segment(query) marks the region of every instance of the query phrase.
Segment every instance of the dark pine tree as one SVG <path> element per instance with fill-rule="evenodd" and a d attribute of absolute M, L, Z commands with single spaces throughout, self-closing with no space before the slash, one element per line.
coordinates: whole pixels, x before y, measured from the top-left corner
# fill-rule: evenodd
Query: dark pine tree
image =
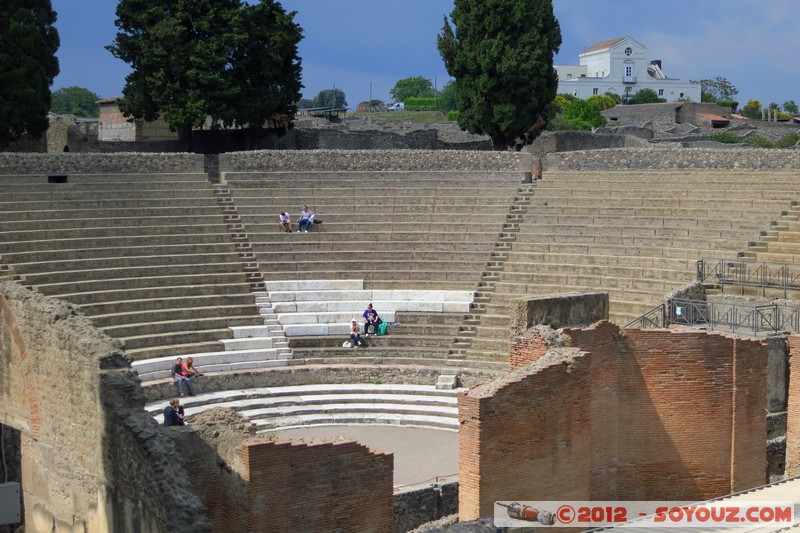
<path fill-rule="evenodd" d="M 437 43 L 449 74 L 454 77 L 459 111 L 459 125 L 468 132 L 489 135 L 496 149 L 505 149 L 515 143 L 529 144 L 546 126 L 549 112 L 557 90 L 557 75 L 553 65 L 553 58 L 561 46 L 560 26 L 554 14 L 551 0 L 455 0 L 454 10 L 451 14 L 452 27 L 447 17 Z"/>
<path fill-rule="evenodd" d="M 0 5 L 0 71 L 2 75 L 0 86 L 0 149 L 8 145 L 10 141 L 26 133 L 39 137 L 48 129 L 49 123 L 47 114 L 50 109 L 51 99 L 50 87 L 59 71 L 59 64 L 55 55 L 60 43 L 55 25 L 56 15 L 52 8 L 50 0 L 4 0 Z"/>

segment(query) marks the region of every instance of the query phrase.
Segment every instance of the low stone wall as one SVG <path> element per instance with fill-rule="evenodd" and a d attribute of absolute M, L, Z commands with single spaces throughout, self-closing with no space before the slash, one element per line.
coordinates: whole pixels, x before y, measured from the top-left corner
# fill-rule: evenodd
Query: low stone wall
<path fill-rule="evenodd" d="M 584 170 L 711 170 L 796 171 L 800 166 L 800 150 L 790 149 L 750 149 L 724 148 L 712 149 L 671 147 L 661 144 L 656 148 L 634 148 L 608 149 L 553 153 L 547 155 L 545 163 L 546 170 L 567 170 L 571 171 Z"/>
<path fill-rule="evenodd" d="M 449 482 L 437 483 L 400 492 L 394 495 L 395 533 L 402 533 L 416 528 L 424 524 L 435 521 L 458 512 L 458 481 L 454 480 Z"/>
<path fill-rule="evenodd" d="M 184 153 L 118 153 L 112 154 L 90 153 L 0 153 L 0 175 L 27 174 L 114 173 L 186 173 L 203 172 L 203 155 Z"/>
<path fill-rule="evenodd" d="M 544 132 L 529 145 L 523 148 L 524 151 L 533 154 L 536 158 L 544 159 L 547 154 L 561 152 L 615 148 L 622 148 L 626 146 L 626 135 L 606 133 L 600 134 L 587 131 L 558 131 L 556 132 Z M 637 136 L 643 134 L 637 131 Z M 652 138 L 652 131 L 649 136 Z"/>
<path fill-rule="evenodd" d="M 573 326 L 588 325 L 600 320 L 607 320 L 609 315 L 609 301 L 607 292 L 579 292 L 574 293 L 558 294 L 546 296 L 521 298 L 512 300 L 509 305 L 511 314 L 510 335 L 519 335 L 523 333 L 534 324 L 544 324 L 551 325 L 556 328 L 569 325 Z"/>
<path fill-rule="evenodd" d="M 439 170 L 458 171 L 511 171 L 530 172 L 532 156 L 526 153 L 510 152 L 438 150 L 335 150 L 263 151 L 237 152 L 220 155 L 220 172 L 273 171 L 433 171 Z"/>

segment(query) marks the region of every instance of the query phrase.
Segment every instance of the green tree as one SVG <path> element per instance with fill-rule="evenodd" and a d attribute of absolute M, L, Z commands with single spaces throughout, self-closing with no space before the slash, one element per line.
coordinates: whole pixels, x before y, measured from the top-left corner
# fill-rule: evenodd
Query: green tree
<path fill-rule="evenodd" d="M 312 99 L 305 98 L 301 98 L 297 104 L 300 109 L 303 109 L 310 108 L 314 107 L 314 100 Z"/>
<path fill-rule="evenodd" d="M 51 112 L 58 114 L 69 114 L 81 117 L 99 117 L 100 107 L 98 103 L 100 96 L 85 88 L 74 86 L 73 87 L 63 88 L 52 93 L 52 97 Z"/>
<path fill-rule="evenodd" d="M 662 103 L 666 101 L 665 99 L 659 98 L 656 92 L 652 89 L 647 88 L 643 88 L 636 92 L 634 96 L 628 100 L 628 104 L 637 104 L 658 103 Z"/>
<path fill-rule="evenodd" d="M 485 134 L 491 138 L 495 149 L 504 149 L 516 142 L 530 143 L 546 126 L 557 90 L 557 75 L 553 66 L 553 55 L 558 52 L 562 41 L 559 23 L 555 17 L 551 0 L 455 0 L 455 5 L 450 17 L 455 28 L 445 16 L 443 29 L 436 42 L 448 72 L 456 81 L 460 127 L 472 133 Z"/>
<path fill-rule="evenodd" d="M 799 111 L 798 106 L 794 101 L 795 100 L 789 100 L 783 103 L 783 110 L 788 113 L 796 114 Z"/>
<path fill-rule="evenodd" d="M 298 53 L 298 45 L 302 38 L 302 29 L 293 21 L 294 13 L 288 14 L 281 5 L 273 0 L 261 0 L 256 5 L 242 4 L 233 14 L 233 45 L 230 55 L 230 65 L 227 70 L 229 87 L 224 95 L 223 102 L 217 115 L 227 127 L 233 125 L 258 129 L 264 126 L 266 121 L 279 115 L 284 115 L 290 118 L 296 114 L 297 107 L 296 103 L 301 91 L 301 63 Z M 215 115 L 212 109 L 210 115 Z"/>
<path fill-rule="evenodd" d="M 600 110 L 606 110 L 615 107 L 617 103 L 614 98 L 608 95 L 604 94 L 605 95 L 593 95 L 586 99 L 588 102 L 592 102 L 597 104 Z"/>
<path fill-rule="evenodd" d="M 563 114 L 564 118 L 571 124 L 572 129 L 585 130 L 589 130 L 595 127 L 601 127 L 605 125 L 605 120 L 601 114 L 601 107 L 598 101 L 576 99 L 570 102 L 564 107 Z"/>
<path fill-rule="evenodd" d="M 743 115 L 749 118 L 753 119 L 757 119 L 761 118 L 761 111 L 762 105 L 760 101 L 751 99 L 744 105 L 741 111 Z"/>
<path fill-rule="evenodd" d="M 720 76 L 716 76 L 715 78 L 699 80 L 701 87 L 701 102 L 716 102 L 719 100 L 733 100 L 738 93 L 738 89 L 724 77 Z M 693 83 L 698 83 L 698 81 L 690 81 Z"/>
<path fill-rule="evenodd" d="M 36 136 L 43 134 L 49 128 L 48 113 L 51 103 L 50 87 L 59 70 L 59 64 L 55 55 L 60 43 L 55 25 L 56 15 L 52 8 L 50 0 L 4 0 L 0 6 L 0 71 L 2 75 L 0 86 L 0 150 L 12 140 L 26 133 Z"/>
<path fill-rule="evenodd" d="M 431 81 L 421 76 L 404 78 L 396 82 L 394 86 L 389 92 L 395 102 L 404 102 L 407 98 L 422 97 L 434 97 L 436 92 Z"/>
<path fill-rule="evenodd" d="M 457 92 L 455 80 L 451 80 L 442 87 L 440 94 L 440 106 L 442 111 L 450 111 L 458 109 Z"/>
<path fill-rule="evenodd" d="M 127 76 L 120 107 L 123 112 L 136 118 L 151 120 L 161 117 L 178 131 L 191 150 L 193 129 L 201 127 L 208 117 L 225 125 L 260 126 L 275 113 L 289 116 L 283 127 L 290 126 L 300 95 L 300 61 L 297 55 L 297 44 L 302 36 L 301 29 L 293 22 L 294 12 L 288 14 L 274 0 L 262 0 L 252 6 L 239 0 L 195 0 L 190 2 L 165 0 L 120 0 L 116 10 L 118 31 L 114 43 L 107 47 L 113 55 L 131 65 L 133 71 Z"/>
<path fill-rule="evenodd" d="M 345 94 L 341 89 L 326 89 L 319 92 L 313 101 L 313 107 L 322 107 L 345 108 L 348 106 Z"/>
<path fill-rule="evenodd" d="M 557 94 L 553 102 L 554 106 L 558 112 L 562 112 L 566 105 L 575 99 L 575 98 L 570 95 L 561 94 Z"/>
<path fill-rule="evenodd" d="M 776 102 L 771 102 L 768 107 L 769 109 L 774 110 L 780 110 L 780 105 Z"/>

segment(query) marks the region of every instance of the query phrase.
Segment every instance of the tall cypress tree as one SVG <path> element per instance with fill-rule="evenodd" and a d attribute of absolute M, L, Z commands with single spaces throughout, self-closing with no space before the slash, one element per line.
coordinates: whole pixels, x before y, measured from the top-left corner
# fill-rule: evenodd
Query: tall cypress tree
<path fill-rule="evenodd" d="M 300 96 L 300 61 L 297 55 L 297 44 L 301 38 L 301 30 L 293 21 L 294 13 L 288 14 L 272 0 L 263 0 L 252 6 L 237 0 L 119 0 L 116 24 L 119 30 L 114 43 L 107 47 L 113 55 L 131 65 L 133 71 L 127 76 L 120 108 L 124 113 L 151 121 L 159 117 L 176 128 L 191 150 L 191 132 L 202 125 L 208 117 L 227 125 L 263 125 L 265 120 L 278 113 L 293 116 Z"/>
<path fill-rule="evenodd" d="M 468 132 L 489 135 L 496 149 L 504 149 L 517 142 L 530 143 L 546 125 L 551 104 L 557 92 L 557 74 L 553 66 L 553 57 L 559 50 L 561 43 L 560 26 L 554 14 L 551 0 L 456 0 L 451 16 L 453 27 L 445 16 L 443 32 L 438 36 L 437 43 L 449 74 L 454 77 L 459 107 L 459 125 Z"/>
<path fill-rule="evenodd" d="M 52 8 L 50 0 L 4 0 L 0 5 L 0 72 L 2 76 L 0 86 L 0 148 L 7 146 L 8 142 L 26 133 L 36 136 L 43 134 L 49 127 L 48 116 L 51 100 L 50 88 L 59 70 L 59 63 L 55 55 L 60 43 L 55 25 L 56 15 Z"/>

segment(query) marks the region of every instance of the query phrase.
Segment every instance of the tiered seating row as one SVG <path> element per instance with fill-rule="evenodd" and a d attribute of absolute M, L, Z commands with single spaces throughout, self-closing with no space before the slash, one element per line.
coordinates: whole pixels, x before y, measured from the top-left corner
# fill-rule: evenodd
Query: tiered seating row
<path fill-rule="evenodd" d="M 341 384 L 337 385 L 312 385 L 229 391 L 199 395 L 182 401 L 187 417 L 211 408 L 228 407 L 250 418 L 260 432 L 299 427 L 338 424 L 375 424 L 413 426 L 457 431 L 458 425 L 456 394 L 465 389 L 439 390 L 432 386 L 414 385 L 362 385 Z M 161 423 L 164 402 L 148 405 L 147 410 Z"/>
<path fill-rule="evenodd" d="M 267 279 L 284 280 L 342 279 L 342 272 L 348 277 L 363 277 L 370 288 L 397 289 L 444 288 L 463 290 L 474 289 L 488 257 L 504 225 L 521 176 L 518 172 L 399 172 L 283 173 L 226 174 L 227 185 Z M 307 235 L 280 233 L 277 223 L 277 213 L 289 210 L 294 218 L 305 203 L 325 222 Z"/>
<path fill-rule="evenodd" d="M 610 319 L 623 324 L 656 306 L 667 293 L 695 280 L 695 262 L 704 256 L 733 258 L 764 230 L 795 200 L 800 177 L 796 173 L 716 172 L 710 171 L 684 172 L 653 171 L 643 172 L 566 172 L 548 172 L 537 182 L 530 205 L 500 272 L 485 280 L 477 295 L 488 300 L 474 330 L 469 358 L 505 358 L 508 351 L 507 332 L 510 319 L 505 301 L 521 294 L 546 294 L 579 290 L 608 290 L 610 297 Z"/>
<path fill-rule="evenodd" d="M 129 354 L 137 360 L 207 352 L 216 353 L 226 348 L 220 340 L 233 338 L 231 327 L 263 325 L 243 265 L 242 250 L 232 240 L 226 221 L 206 174 L 118 174 L 112 175 L 72 174 L 66 183 L 48 183 L 47 176 L 0 176 L 4 193 L 0 201 L 0 260 L 25 285 L 43 293 L 73 302 L 107 333 L 124 341 Z"/>
<path fill-rule="evenodd" d="M 384 321 L 394 322 L 398 312 L 467 313 L 474 293 L 467 291 L 427 290 L 364 290 L 364 280 L 344 280 L 338 281 L 316 280 L 312 281 L 280 281 L 268 282 L 266 300 L 271 303 L 272 309 L 284 327 L 287 336 L 342 335 L 346 337 L 349 333 L 351 320 L 363 321 L 362 313 L 368 303 L 372 303 Z"/>

